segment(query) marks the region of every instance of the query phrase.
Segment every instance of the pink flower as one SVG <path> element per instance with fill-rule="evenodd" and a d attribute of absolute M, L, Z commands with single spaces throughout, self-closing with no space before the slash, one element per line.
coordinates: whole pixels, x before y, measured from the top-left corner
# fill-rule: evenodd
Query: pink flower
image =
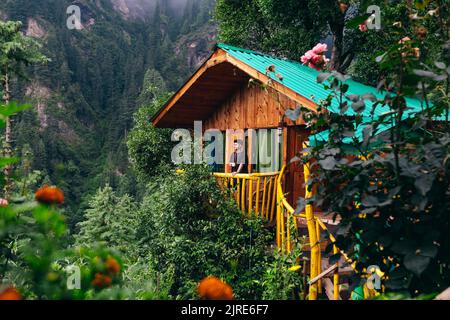
<path fill-rule="evenodd" d="M 8 200 L 1 198 L 0 199 L 0 206 L 4 206 L 3 207 L 8 205 L 9 204 Z"/>
<path fill-rule="evenodd" d="M 308 63 L 315 55 L 316 57 L 316 54 L 311 50 L 307 51 L 301 58 L 301 62 L 304 64 Z"/>
<path fill-rule="evenodd" d="M 312 49 L 313 53 L 314 53 L 319 55 L 325 53 L 327 50 L 328 52 L 327 44 L 319 43 Z"/>
<path fill-rule="evenodd" d="M 323 56 L 321 55 L 317 55 L 313 57 L 310 61 L 312 64 L 317 65 L 322 65 L 324 62 Z"/>
<path fill-rule="evenodd" d="M 359 30 L 362 32 L 366 32 L 368 29 L 367 25 L 367 21 L 363 22 L 365 23 L 359 25 Z"/>
<path fill-rule="evenodd" d="M 330 60 L 326 58 L 324 54 L 328 49 L 326 44 L 318 43 L 313 49 L 308 51 L 301 57 L 301 61 L 302 63 L 307 65 L 311 68 L 321 71 L 324 67 L 329 61 Z"/>

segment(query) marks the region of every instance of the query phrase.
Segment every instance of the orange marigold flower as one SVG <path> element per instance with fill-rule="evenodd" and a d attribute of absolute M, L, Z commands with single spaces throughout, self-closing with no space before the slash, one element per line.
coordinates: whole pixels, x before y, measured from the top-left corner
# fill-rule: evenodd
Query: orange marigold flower
<path fill-rule="evenodd" d="M 94 287 L 101 288 L 107 287 L 111 285 L 112 281 L 111 277 L 105 275 L 101 273 L 96 273 L 94 278 L 91 283 Z"/>
<path fill-rule="evenodd" d="M 0 300 L 21 300 L 22 298 L 20 294 L 17 290 L 17 289 L 13 287 L 10 287 L 4 290 L 5 291 L 0 292 Z"/>
<path fill-rule="evenodd" d="M 120 265 L 117 260 L 110 256 L 109 255 L 106 261 L 106 267 L 109 273 L 116 274 L 118 274 L 119 273 L 121 268 Z"/>
<path fill-rule="evenodd" d="M 199 286 L 198 284 L 197 290 L 199 295 L 202 299 L 211 300 L 233 300 L 233 292 L 231 287 L 227 284 L 218 278 L 213 276 L 210 276 L 200 281 Z"/>
<path fill-rule="evenodd" d="M 64 195 L 61 189 L 60 189 L 56 187 L 50 187 L 46 185 L 36 191 L 35 196 L 36 201 L 46 204 L 62 204 L 64 201 Z"/>

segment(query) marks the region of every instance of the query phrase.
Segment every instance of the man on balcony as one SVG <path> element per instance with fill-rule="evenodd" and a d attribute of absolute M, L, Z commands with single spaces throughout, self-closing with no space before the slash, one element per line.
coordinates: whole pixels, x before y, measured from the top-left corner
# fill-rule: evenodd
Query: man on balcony
<path fill-rule="evenodd" d="M 233 145 L 234 149 L 234 151 L 231 156 L 230 158 L 230 162 L 231 172 L 233 176 L 240 173 L 248 173 L 248 168 L 247 166 L 248 162 L 248 158 L 246 155 L 244 148 L 244 144 L 243 140 L 240 140 L 240 139 L 235 141 Z"/>

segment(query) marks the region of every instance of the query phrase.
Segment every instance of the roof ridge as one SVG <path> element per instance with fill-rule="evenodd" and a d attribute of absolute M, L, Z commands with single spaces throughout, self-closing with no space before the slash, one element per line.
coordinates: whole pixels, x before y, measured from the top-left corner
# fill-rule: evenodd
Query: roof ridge
<path fill-rule="evenodd" d="M 278 56 L 274 54 L 265 53 L 260 51 L 248 49 L 220 42 L 216 44 L 216 47 L 227 50 L 226 49 L 239 51 L 267 57 L 278 60 L 286 62 L 299 64 L 302 65 L 299 61 L 293 60 L 283 57 Z"/>

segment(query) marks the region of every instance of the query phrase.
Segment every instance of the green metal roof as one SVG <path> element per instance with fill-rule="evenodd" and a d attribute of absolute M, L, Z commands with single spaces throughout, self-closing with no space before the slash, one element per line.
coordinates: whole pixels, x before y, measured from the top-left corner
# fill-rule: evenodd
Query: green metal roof
<path fill-rule="evenodd" d="M 306 66 L 297 61 L 293 61 L 250 50 L 237 47 L 221 43 L 216 46 L 222 49 L 235 58 L 264 74 L 269 66 L 274 65 L 276 70 L 268 75 L 271 79 L 283 85 L 304 97 L 318 104 L 323 100 L 327 98 L 331 91 L 324 88 L 323 84 L 317 83 L 317 77 L 320 72 Z M 368 93 L 372 94 L 378 99 L 384 99 L 384 93 L 379 91 L 374 87 L 362 84 L 350 79 L 345 82 L 350 86 L 347 95 L 357 95 L 361 96 Z M 373 103 L 368 100 L 365 100 L 366 107 L 362 113 L 363 119 L 366 124 L 378 119 L 382 115 L 390 111 L 388 106 L 378 106 L 372 111 Z M 405 98 L 408 108 L 404 113 L 403 119 L 410 117 L 423 110 L 423 103 L 419 99 L 411 98 Z M 328 111 L 339 113 L 339 102 L 334 98 Z M 311 138 L 316 141 L 323 141 L 328 139 L 328 133 L 326 131 Z M 355 134 L 358 139 L 362 141 L 362 128 L 360 125 L 356 130 Z M 356 115 L 356 113 L 350 106 L 344 115 L 351 116 Z M 378 131 L 379 133 L 390 128 L 389 124 L 379 126 Z M 277 77 L 277 73 L 282 76 L 282 81 Z"/>

